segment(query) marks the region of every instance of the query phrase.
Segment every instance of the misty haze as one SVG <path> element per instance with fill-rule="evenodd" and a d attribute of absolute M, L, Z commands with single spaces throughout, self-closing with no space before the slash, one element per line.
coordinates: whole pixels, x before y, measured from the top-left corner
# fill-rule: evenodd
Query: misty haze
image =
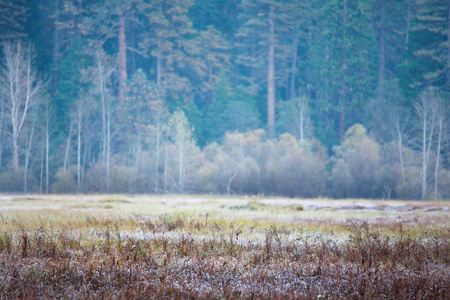
<path fill-rule="evenodd" d="M 450 0 L 0 0 L 0 299 L 10 299 L 396 299 L 446 299 L 450 293 Z"/>
<path fill-rule="evenodd" d="M 162 193 L 262 194 L 296 197 L 313 197 L 397 199 L 441 199 L 450 197 L 450 147 L 449 123 L 450 51 L 448 2 L 374 1 L 227 1 L 80 1 L 5 0 L 0 6 L 1 78 L 0 159 L 0 191 L 33 193 Z"/>

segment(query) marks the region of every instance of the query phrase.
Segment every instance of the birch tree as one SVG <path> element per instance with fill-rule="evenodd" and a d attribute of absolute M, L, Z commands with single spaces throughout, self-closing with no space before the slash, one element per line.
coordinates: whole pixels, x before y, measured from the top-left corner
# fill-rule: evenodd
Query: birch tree
<path fill-rule="evenodd" d="M 49 161 L 50 157 L 50 138 L 52 134 L 52 129 L 51 124 L 54 119 L 53 117 L 55 112 L 49 101 L 46 101 L 43 106 L 42 118 L 44 129 L 43 127 L 44 133 L 44 148 L 43 152 L 45 152 L 45 193 L 48 194 L 49 192 L 49 187 L 50 167 Z"/>
<path fill-rule="evenodd" d="M 94 59 L 95 65 L 89 69 L 83 72 L 83 81 L 88 82 L 92 82 L 91 90 L 91 94 L 97 102 L 101 117 L 101 122 L 100 131 L 101 141 L 100 158 L 101 162 L 105 164 L 107 189 L 109 191 L 110 184 L 111 146 L 113 135 L 113 119 L 115 112 L 114 100 L 112 94 L 112 77 L 115 70 L 115 64 L 112 63 L 110 58 L 101 50 L 97 48 Z"/>
<path fill-rule="evenodd" d="M 440 120 L 444 113 L 440 104 L 442 100 L 440 95 L 437 89 L 430 87 L 423 91 L 422 92 L 414 104 L 414 108 L 418 119 L 417 125 L 420 132 L 420 147 L 422 159 L 420 179 L 421 183 L 421 200 L 425 200 L 428 190 L 428 180 L 427 178 L 430 161 L 430 156 L 432 152 L 435 141 L 436 130 L 439 130 L 437 148 L 440 152 L 440 148 L 442 133 L 442 125 L 439 127 Z M 437 181 L 437 175 L 435 174 L 435 181 Z M 439 160 L 439 155 L 437 155 L 437 160 Z M 437 165 L 440 161 L 436 161 Z"/>
<path fill-rule="evenodd" d="M 4 59 L 0 69 L 1 77 L 0 81 L 1 93 L 5 102 L 5 112 L 11 129 L 12 145 L 12 166 L 15 171 L 19 168 L 19 140 L 23 134 L 24 128 L 29 118 L 30 109 L 38 102 L 38 95 L 43 89 L 43 83 L 38 77 L 34 67 L 34 61 L 35 57 L 33 47 L 29 44 L 25 44 L 18 42 L 13 44 L 8 42 L 3 49 Z"/>
<path fill-rule="evenodd" d="M 184 192 L 186 179 L 186 160 L 188 155 L 189 149 L 194 143 L 193 136 L 193 132 L 190 126 L 186 116 L 182 110 L 176 110 L 170 119 L 169 122 L 170 137 L 176 148 L 177 153 L 178 171 L 178 188 L 180 192 Z"/>

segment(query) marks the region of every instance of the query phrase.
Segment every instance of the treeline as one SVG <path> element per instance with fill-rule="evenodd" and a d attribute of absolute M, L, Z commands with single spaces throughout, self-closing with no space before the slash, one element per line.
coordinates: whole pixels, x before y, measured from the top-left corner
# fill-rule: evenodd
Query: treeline
<path fill-rule="evenodd" d="M 13 192 L 240 193 L 259 193 L 308 197 L 318 196 L 423 199 L 448 198 L 450 157 L 449 108 L 450 72 L 450 3 L 443 0 L 345 1 L 231 0 L 98 0 L 94 1 L 72 0 L 0 0 L 1 81 L 0 85 L 0 192 Z"/>

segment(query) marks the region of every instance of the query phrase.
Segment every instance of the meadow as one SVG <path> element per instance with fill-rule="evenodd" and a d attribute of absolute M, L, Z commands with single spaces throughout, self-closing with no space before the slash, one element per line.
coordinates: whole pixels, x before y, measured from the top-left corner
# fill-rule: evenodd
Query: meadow
<path fill-rule="evenodd" d="M 55 299 L 99 299 L 326 299 L 446 299 L 450 293 L 450 202 L 373 201 L 358 199 L 337 200 L 321 199 L 297 199 L 262 197 L 243 197 L 167 195 L 161 196 L 139 195 L 0 195 L 0 299 Z"/>

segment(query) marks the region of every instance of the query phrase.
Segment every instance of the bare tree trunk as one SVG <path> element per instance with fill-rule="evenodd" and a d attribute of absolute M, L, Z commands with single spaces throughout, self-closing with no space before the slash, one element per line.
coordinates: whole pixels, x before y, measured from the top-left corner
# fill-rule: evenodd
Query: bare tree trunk
<path fill-rule="evenodd" d="M 431 114 L 431 118 L 430 131 L 429 135 L 427 148 L 425 152 L 426 159 L 425 160 L 425 166 L 423 176 L 423 183 L 424 185 L 422 191 L 422 199 L 420 200 L 425 200 L 426 193 L 427 189 L 427 181 L 426 177 L 427 173 L 429 158 L 431 152 L 431 148 L 433 141 L 434 132 L 435 124 L 435 114 L 432 110 Z"/>
<path fill-rule="evenodd" d="M 19 168 L 18 147 L 17 140 L 18 138 L 16 133 L 14 133 L 13 136 L 13 148 L 12 165 L 14 170 L 18 170 Z"/>
<path fill-rule="evenodd" d="M 110 175 L 110 168 L 111 162 L 110 164 L 111 156 L 111 141 L 112 137 L 111 130 L 112 109 L 113 108 L 109 107 L 107 116 L 106 139 L 106 162 L 105 160 L 106 166 L 106 171 L 107 191 L 109 194 L 111 186 L 110 180 L 111 182 Z"/>
<path fill-rule="evenodd" d="M 450 140 L 448 127 L 444 132 L 445 148 L 445 152 L 444 150 L 445 155 L 444 158 L 447 163 L 450 163 Z"/>
<path fill-rule="evenodd" d="M 45 181 L 45 193 L 48 194 L 49 190 L 49 145 L 50 133 L 49 124 L 49 120 L 47 117 L 46 124 L 45 144 L 45 172 L 46 176 Z"/>
<path fill-rule="evenodd" d="M 167 192 L 167 188 L 168 176 L 167 172 L 168 164 L 168 151 L 167 142 L 165 145 L 165 149 L 164 166 L 164 180 L 163 185 L 164 183 L 164 191 Z"/>
<path fill-rule="evenodd" d="M 404 168 L 403 149 L 403 144 L 402 133 L 401 131 L 399 121 L 396 125 L 396 129 L 398 141 L 398 148 L 400 163 L 402 179 L 402 182 L 404 179 Z"/>
<path fill-rule="evenodd" d="M 438 184 L 439 170 L 440 160 L 441 142 L 443 126 L 443 115 L 440 115 L 439 118 L 438 123 L 439 129 L 437 145 L 436 158 L 435 173 L 434 192 L 434 200 L 437 200 L 438 192 Z"/>
<path fill-rule="evenodd" d="M 421 194 L 421 200 L 424 200 L 426 194 L 427 186 L 426 178 L 427 168 L 427 157 L 426 153 L 427 137 L 427 129 L 428 121 L 426 112 L 425 111 L 423 119 L 422 138 L 422 160 L 421 181 L 422 185 Z"/>
<path fill-rule="evenodd" d="M 64 173 L 66 172 L 69 158 L 69 153 L 71 141 L 72 132 L 73 124 L 73 120 L 71 120 L 70 125 L 69 131 L 69 135 L 67 141 L 66 149 L 65 154 L 64 164 L 63 167 Z"/>
<path fill-rule="evenodd" d="M 379 42 L 379 46 L 378 69 L 378 77 L 379 93 L 379 97 L 381 96 L 380 91 L 381 93 L 381 87 L 384 80 L 385 68 L 385 28 L 384 24 L 385 20 L 385 3 L 386 2 L 382 1 L 381 13 L 382 15 L 380 23 L 381 23 Z"/>
<path fill-rule="evenodd" d="M 45 150 L 44 152 L 45 147 L 46 146 L 42 145 L 41 154 L 40 175 L 39 188 L 39 193 L 42 194 L 43 192 L 43 182 L 44 176 L 43 178 L 44 172 L 44 156 Z"/>
<path fill-rule="evenodd" d="M 3 90 L 7 92 L 6 99 L 6 105 L 5 109 L 9 115 L 12 131 L 12 166 L 16 171 L 19 167 L 19 148 L 18 141 L 28 116 L 30 107 L 37 101 L 36 97 L 42 87 L 42 82 L 38 80 L 32 66 L 33 62 L 34 54 L 31 46 L 26 46 L 24 50 L 19 41 L 16 45 L 6 44 L 4 47 L 4 64 L 1 70 L 1 83 Z"/>
<path fill-rule="evenodd" d="M 55 74 L 59 74 L 58 69 L 60 58 L 60 31 L 58 27 L 58 23 L 60 22 L 60 5 L 61 1 L 60 0 L 56 0 L 54 5 L 55 9 L 54 27 L 53 44 L 53 67 L 54 65 L 53 71 L 57 78 L 53 78 L 53 86 L 52 88 L 56 89 L 58 83 L 57 83 L 60 78 Z"/>
<path fill-rule="evenodd" d="M 158 133 L 156 145 L 156 166 L 155 171 L 156 169 L 155 180 L 155 191 L 158 192 L 159 188 L 159 171 L 160 149 L 160 136 L 159 132 L 160 128 L 157 128 L 158 132 Z M 159 127 L 159 125 L 157 126 Z"/>
<path fill-rule="evenodd" d="M 85 145 L 83 153 L 82 167 L 81 174 L 81 181 L 82 185 L 84 181 L 84 176 L 86 167 L 86 163 L 88 154 L 88 145 Z"/>
<path fill-rule="evenodd" d="M 106 102 L 105 87 L 104 68 L 101 55 L 100 54 L 98 50 L 96 53 L 97 59 L 97 63 L 98 73 L 100 96 L 102 115 L 102 162 L 105 162 L 106 156 L 106 147 L 107 141 L 106 143 L 107 138 L 106 129 Z"/>
<path fill-rule="evenodd" d="M 402 181 L 404 180 L 404 170 L 403 147 L 403 135 L 404 129 L 408 126 L 407 124 L 408 120 L 404 116 L 400 107 L 396 105 L 390 105 L 388 108 L 388 114 L 391 124 L 393 128 L 392 133 L 392 137 L 397 140 L 397 147 L 399 156 L 400 164 L 401 171 Z"/>
<path fill-rule="evenodd" d="M 140 168 L 140 161 L 142 150 L 141 135 L 139 132 L 138 135 L 136 142 L 136 147 L 134 155 L 135 159 L 135 177 L 134 192 L 137 193 L 139 189 L 138 182 Z"/>
<path fill-rule="evenodd" d="M 2 158 L 4 142 L 3 135 L 3 126 L 4 108 L 4 101 L 2 100 L 0 100 L 1 107 L 0 114 L 0 173 L 2 169 Z"/>
<path fill-rule="evenodd" d="M 184 146 L 181 142 L 178 147 L 179 153 L 179 188 L 182 193 L 184 190 L 183 172 L 184 162 L 184 150 L 183 148 Z"/>
<path fill-rule="evenodd" d="M 275 26 L 273 16 L 274 10 L 273 6 L 270 7 L 269 18 L 268 22 L 269 24 L 269 38 L 268 57 L 267 88 L 267 112 L 268 132 L 268 136 L 272 138 L 275 134 L 275 98 L 276 94 L 275 87 L 275 62 L 274 58 L 275 46 Z"/>
<path fill-rule="evenodd" d="M 341 112 L 340 111 L 339 132 L 339 136 L 341 141 L 342 141 L 345 134 L 346 128 L 345 124 L 346 118 L 346 101 L 345 97 L 347 96 L 347 87 L 346 87 L 344 82 L 341 84 L 345 85 L 341 88 L 342 90 L 339 100 Z M 343 55 L 343 59 L 341 68 L 343 73 L 345 72 L 347 62 L 346 61 L 346 44 L 345 42 L 346 38 L 347 16 L 347 0 L 344 0 L 344 4 L 343 2 L 344 7 L 343 24 L 343 41 L 342 47 Z"/>
<path fill-rule="evenodd" d="M 28 169 L 30 157 L 31 155 L 32 143 L 34 135 L 35 126 L 36 120 L 36 113 L 34 113 L 34 116 L 32 125 L 29 139 L 28 140 L 28 144 L 26 148 L 25 156 L 24 173 L 24 193 L 27 193 L 28 183 Z"/>
<path fill-rule="evenodd" d="M 228 182 L 227 189 L 227 195 L 230 195 L 231 191 L 231 185 L 233 180 L 234 180 L 238 173 L 238 172 L 237 168 L 232 174 L 232 175 L 229 180 Z"/>
<path fill-rule="evenodd" d="M 306 96 L 302 95 L 297 97 L 297 98 L 293 100 L 295 105 L 295 112 L 297 113 L 298 117 L 296 121 L 296 125 L 298 129 L 300 137 L 300 142 L 304 142 L 305 136 L 306 124 L 309 112 L 308 102 L 308 98 Z"/>
<path fill-rule="evenodd" d="M 291 75 L 290 84 L 290 99 L 295 99 L 296 97 L 296 81 L 295 83 L 296 77 L 297 62 L 298 34 L 298 30 L 296 27 L 294 35 L 292 48 L 293 52 L 292 65 Z"/>
<path fill-rule="evenodd" d="M 77 191 L 80 192 L 81 188 L 81 144 L 83 113 L 84 107 L 83 103 L 78 103 L 77 112 L 77 141 Z"/>
<path fill-rule="evenodd" d="M 434 130 L 436 118 L 436 114 L 438 109 L 436 106 L 437 102 L 436 93 L 433 89 L 429 88 L 428 90 L 422 92 L 419 98 L 418 102 L 416 102 L 414 106 L 417 112 L 419 118 L 422 134 L 421 148 L 422 152 L 422 159 L 421 182 L 421 200 L 425 200 L 426 195 L 427 191 L 427 175 L 429 159 L 431 148 L 433 142 Z"/>
<path fill-rule="evenodd" d="M 136 29 L 132 22 L 130 26 L 131 34 L 131 38 L 130 36 L 131 42 L 131 48 L 132 46 L 134 50 L 135 49 L 137 48 L 136 41 Z M 136 53 L 137 52 L 133 51 L 131 53 L 131 70 L 132 74 L 136 72 L 137 68 L 136 57 Z"/>
<path fill-rule="evenodd" d="M 447 18 L 448 16 L 447 35 L 447 55 L 446 74 L 446 87 L 447 89 L 450 88 L 450 4 L 448 4 L 448 13 Z"/>
<path fill-rule="evenodd" d="M 168 168 L 168 138 L 166 134 L 164 141 L 165 139 L 164 144 L 165 155 L 164 160 L 165 158 L 164 165 L 164 189 L 167 193 L 168 176 L 167 172 Z"/>
<path fill-rule="evenodd" d="M 123 103 L 124 98 L 124 92 L 125 82 L 127 79 L 127 68 L 126 45 L 125 24 L 125 20 L 124 16 L 121 11 L 119 14 L 119 51 L 118 55 L 119 75 L 119 103 Z"/>
<path fill-rule="evenodd" d="M 157 117 L 156 134 L 157 134 L 156 139 L 156 150 L 155 148 L 156 154 L 155 152 L 156 157 L 155 176 L 155 192 L 159 192 L 159 173 L 160 155 L 161 141 L 162 129 L 162 125 L 159 116 Z"/>
<path fill-rule="evenodd" d="M 163 70 L 162 61 L 161 48 L 159 44 L 158 47 L 159 53 L 157 56 L 157 74 L 156 72 L 157 79 L 157 83 L 158 87 L 161 87 L 162 83 L 162 74 Z M 159 2 L 159 12 L 161 16 L 163 14 L 162 7 L 162 2 Z"/>

